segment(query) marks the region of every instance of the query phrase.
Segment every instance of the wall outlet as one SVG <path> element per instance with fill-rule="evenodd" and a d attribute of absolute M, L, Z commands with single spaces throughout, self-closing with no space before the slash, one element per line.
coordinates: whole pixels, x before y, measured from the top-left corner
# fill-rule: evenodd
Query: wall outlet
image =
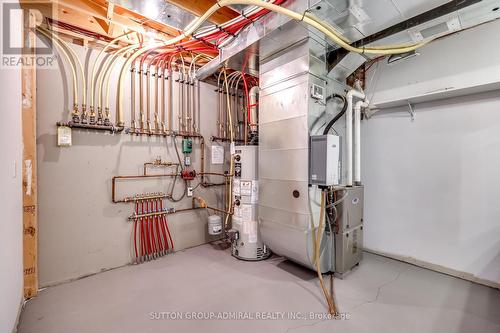
<path fill-rule="evenodd" d="M 193 192 L 194 192 L 192 187 L 187 187 L 187 197 L 191 197 L 193 196 Z"/>

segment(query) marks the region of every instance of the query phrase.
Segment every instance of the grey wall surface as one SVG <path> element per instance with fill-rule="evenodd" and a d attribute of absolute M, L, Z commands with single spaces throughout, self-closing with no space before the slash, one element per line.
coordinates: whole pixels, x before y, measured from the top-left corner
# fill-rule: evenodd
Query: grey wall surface
<path fill-rule="evenodd" d="M 372 66 L 367 78 L 370 101 L 371 105 L 381 105 L 385 107 L 406 105 L 408 100 L 414 103 L 447 97 L 454 97 L 463 95 L 500 89 L 500 62 L 496 56 L 500 51 L 500 43 L 491 43 L 490 37 L 500 31 L 500 20 L 495 20 L 442 38 L 423 47 L 418 50 L 419 55 L 388 64 L 383 60 Z"/>
<path fill-rule="evenodd" d="M 500 206 L 496 203 L 500 195 L 500 178 L 498 172 L 500 165 L 500 90 L 444 99 L 414 104 L 415 120 L 411 121 L 407 106 L 381 110 L 362 123 L 362 170 L 365 187 L 365 247 L 399 257 L 407 257 L 461 272 L 472 279 L 477 278 L 500 284 Z M 491 90 L 492 80 L 498 79 L 499 58 L 491 56 L 490 47 L 489 35 L 497 33 L 500 21 L 497 20 L 436 41 L 419 50 L 420 56 L 389 64 L 382 60 L 372 66 L 367 76 L 367 95 L 371 101 L 400 99 L 403 91 L 407 95 L 441 91 L 441 98 L 448 96 L 446 86 L 455 87 L 471 84 Z"/>
<path fill-rule="evenodd" d="M 126 220 L 133 210 L 132 204 L 112 204 L 111 199 L 111 178 L 116 175 L 136 175 L 142 172 L 143 163 L 153 161 L 157 156 L 167 161 L 177 161 L 171 138 L 139 137 L 122 134 L 115 135 L 89 131 L 73 130 L 73 147 L 59 148 L 56 144 L 56 121 L 68 120 L 68 110 L 73 96 L 67 91 L 70 67 L 62 61 L 58 64 L 61 70 L 38 70 L 38 109 L 39 215 L 39 271 L 40 285 L 44 286 L 130 263 L 132 256 L 131 223 Z M 210 240 L 206 230 L 207 211 L 201 211 L 181 213 L 169 216 L 169 224 L 176 250 L 201 244 Z M 206 171 L 221 172 L 223 166 L 211 166 L 210 161 L 210 135 L 216 135 L 216 97 L 213 86 L 201 84 L 201 132 L 206 140 Z M 118 196 L 157 191 L 166 192 L 171 180 L 164 181 L 156 180 L 123 182 L 118 185 Z M 222 207 L 222 188 L 203 189 L 199 186 L 194 195 L 204 197 L 210 205 Z M 127 72 L 125 103 L 126 126 L 130 124 L 129 72 Z M 86 68 L 96 54 L 76 45 L 74 48 L 85 62 Z M 201 151 L 199 144 L 195 142 L 192 157 L 192 164 L 199 172 Z M 114 71 L 113 76 L 111 111 L 114 116 L 116 87 L 118 70 Z M 187 198 L 173 205 L 176 209 L 190 207 L 192 198 Z M 183 190 L 182 182 L 178 180 L 175 193 L 178 198 Z M 220 182 L 220 178 L 212 178 L 211 181 Z M 166 170 L 152 170 L 152 172 L 162 172 Z M 178 103 L 174 99 L 174 110 Z M 177 142 L 180 148 L 180 138 Z"/>
<path fill-rule="evenodd" d="M 496 91 L 452 99 L 415 105 L 416 115 L 412 123 L 406 108 L 387 110 L 362 123 L 362 171 L 365 188 L 365 248 L 399 256 L 415 258 L 419 260 L 470 274 L 482 279 L 500 283 L 500 207 L 497 202 L 500 197 L 500 179 L 498 171 L 500 167 L 500 92 Z"/>
<path fill-rule="evenodd" d="M 22 172 L 22 159 L 21 104 L 22 100 L 21 93 L 21 73 L 19 69 L 9 69 L 1 68 L 0 73 L 0 100 L 2 104 L 0 112 L 0 150 L 1 154 L 0 165 L 0 209 L 2 216 L 0 223 L 0 282 L 0 332 L 12 332 L 15 326 L 23 295 L 23 233 Z"/>

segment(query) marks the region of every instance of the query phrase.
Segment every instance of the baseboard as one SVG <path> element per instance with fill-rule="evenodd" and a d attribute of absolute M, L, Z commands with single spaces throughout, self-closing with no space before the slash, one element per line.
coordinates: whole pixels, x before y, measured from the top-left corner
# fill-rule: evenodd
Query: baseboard
<path fill-rule="evenodd" d="M 480 278 L 470 273 L 460 271 L 456 270 L 446 267 L 440 265 L 434 264 L 411 257 L 407 256 L 398 255 L 381 251 L 364 248 L 363 251 L 374 254 L 393 259 L 411 264 L 420 267 L 465 280 L 500 290 L 500 283 L 493 281 L 485 279 Z"/>

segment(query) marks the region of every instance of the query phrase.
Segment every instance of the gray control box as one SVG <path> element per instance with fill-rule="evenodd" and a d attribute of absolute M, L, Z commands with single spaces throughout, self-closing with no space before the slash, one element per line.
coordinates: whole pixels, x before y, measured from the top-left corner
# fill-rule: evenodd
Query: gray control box
<path fill-rule="evenodd" d="M 338 136 L 329 134 L 327 135 L 320 135 L 310 136 L 309 172 L 309 183 L 313 185 L 318 185 L 327 186 L 338 185 L 340 182 L 339 161 L 340 151 L 340 140 Z"/>

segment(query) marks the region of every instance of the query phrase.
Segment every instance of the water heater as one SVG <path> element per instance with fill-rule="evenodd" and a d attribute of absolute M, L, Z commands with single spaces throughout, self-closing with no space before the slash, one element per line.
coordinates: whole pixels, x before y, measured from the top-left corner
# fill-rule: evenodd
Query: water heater
<path fill-rule="evenodd" d="M 258 146 L 236 146 L 234 159 L 235 163 L 233 183 L 233 193 L 234 213 L 232 217 L 232 234 L 234 235 L 232 243 L 232 255 L 240 259 L 247 260 L 259 260 L 267 258 L 271 253 L 263 243 L 260 234 L 258 222 L 258 209 L 257 204 L 259 192 L 258 179 Z"/>

